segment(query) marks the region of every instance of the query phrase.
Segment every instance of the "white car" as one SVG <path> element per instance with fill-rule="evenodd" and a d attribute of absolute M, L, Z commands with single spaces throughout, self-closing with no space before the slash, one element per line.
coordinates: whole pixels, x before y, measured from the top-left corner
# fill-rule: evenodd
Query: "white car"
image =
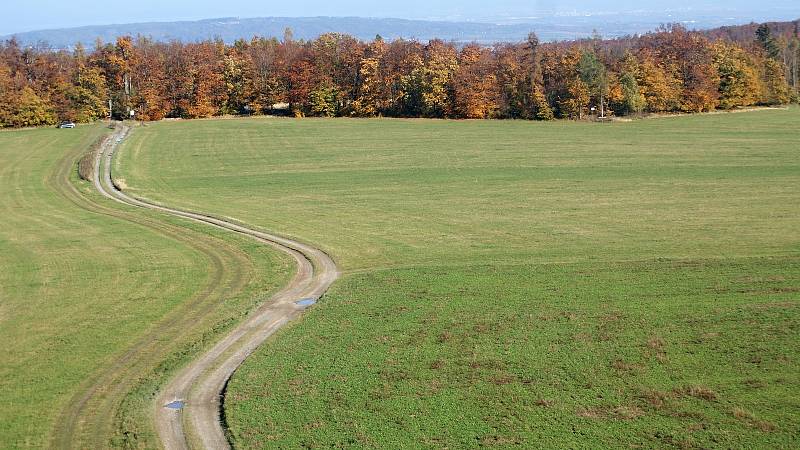
<path fill-rule="evenodd" d="M 74 129 L 76 126 L 77 125 L 73 122 L 67 121 L 60 123 L 58 127 L 60 129 Z"/>

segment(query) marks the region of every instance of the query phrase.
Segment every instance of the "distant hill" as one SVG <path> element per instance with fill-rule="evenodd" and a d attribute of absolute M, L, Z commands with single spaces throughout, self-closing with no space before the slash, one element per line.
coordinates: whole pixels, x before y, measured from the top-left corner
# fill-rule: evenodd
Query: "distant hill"
<path fill-rule="evenodd" d="M 291 28 L 296 39 L 313 39 L 326 32 L 343 32 L 364 40 L 372 39 L 378 34 L 387 39 L 405 38 L 425 41 L 434 38 L 457 41 L 493 42 L 523 40 L 535 27 L 542 40 L 562 40 L 588 36 L 592 29 L 578 24 L 492 24 L 472 22 L 457 22 L 349 17 L 319 17 L 297 18 L 272 17 L 247 19 L 227 18 L 178 22 L 160 22 L 81 27 L 77 28 L 35 31 L 15 34 L 16 38 L 24 45 L 34 45 L 40 42 L 45 42 L 56 48 L 68 48 L 79 42 L 89 47 L 98 39 L 107 42 L 113 41 L 120 35 L 144 35 L 159 41 L 179 40 L 184 41 L 196 41 L 219 38 L 229 43 L 241 38 L 249 39 L 254 36 L 282 37 L 286 28 Z"/>
<path fill-rule="evenodd" d="M 426 41 L 435 37 L 449 41 L 489 43 L 522 41 L 532 30 L 544 41 L 569 40 L 588 37 L 596 30 L 607 39 L 650 31 L 662 23 L 681 21 L 693 28 L 709 28 L 748 22 L 741 19 L 685 16 L 647 16 L 632 14 L 631 15 L 555 16 L 540 18 L 522 18 L 499 23 L 461 22 L 349 17 L 314 17 L 296 18 L 278 17 L 242 19 L 238 18 L 225 18 L 196 21 L 139 23 L 35 31 L 13 34 L 24 47 L 46 43 L 55 48 L 71 48 L 78 42 L 90 48 L 97 40 L 112 42 L 122 35 L 145 36 L 161 41 L 179 40 L 189 42 L 218 38 L 229 44 L 240 38 L 249 39 L 254 36 L 282 37 L 286 28 L 291 28 L 295 39 L 313 39 L 326 32 L 343 32 L 364 40 L 372 39 L 379 34 L 387 39 L 405 38 Z M 0 38 L 10 39 L 11 35 Z"/>

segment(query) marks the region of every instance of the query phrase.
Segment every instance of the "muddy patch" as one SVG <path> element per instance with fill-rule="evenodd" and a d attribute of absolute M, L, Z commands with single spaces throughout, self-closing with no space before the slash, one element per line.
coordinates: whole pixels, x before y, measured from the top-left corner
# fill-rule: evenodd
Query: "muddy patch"
<path fill-rule="evenodd" d="M 165 405 L 165 408 L 175 410 L 181 410 L 185 407 L 185 402 L 180 400 L 176 400 Z"/>
<path fill-rule="evenodd" d="M 307 298 L 296 301 L 295 304 L 302 307 L 308 307 L 312 306 L 317 303 L 317 300 L 312 298 Z"/>

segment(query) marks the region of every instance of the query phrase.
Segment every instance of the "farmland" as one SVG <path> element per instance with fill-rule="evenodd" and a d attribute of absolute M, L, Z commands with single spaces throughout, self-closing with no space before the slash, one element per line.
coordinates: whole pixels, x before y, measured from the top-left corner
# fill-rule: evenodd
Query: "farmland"
<path fill-rule="evenodd" d="M 201 233 L 196 226 L 116 206 L 99 198 L 89 183 L 77 179 L 76 162 L 106 130 L 99 125 L 67 130 L 46 129 L 0 132 L 0 212 L 3 218 L 0 234 L 0 328 L 0 448 L 55 447 L 98 448 L 124 444 L 135 435 L 139 445 L 155 446 L 150 414 L 152 394 L 162 380 L 242 317 L 258 302 L 284 282 L 291 269 L 290 261 L 247 240 L 207 231 Z"/>
<path fill-rule="evenodd" d="M 800 157 L 800 110 L 794 109 L 669 118 L 610 124 L 384 120 L 320 120 L 254 119 L 159 123 L 137 129 L 115 162 L 119 181 L 129 192 L 179 207 L 207 211 L 310 242 L 331 253 L 346 273 L 322 302 L 301 320 L 279 333 L 246 362 L 228 386 L 225 409 L 235 446 L 245 448 L 272 446 L 465 447 L 538 443 L 543 446 L 713 446 L 788 447 L 797 442 L 800 339 Z"/>

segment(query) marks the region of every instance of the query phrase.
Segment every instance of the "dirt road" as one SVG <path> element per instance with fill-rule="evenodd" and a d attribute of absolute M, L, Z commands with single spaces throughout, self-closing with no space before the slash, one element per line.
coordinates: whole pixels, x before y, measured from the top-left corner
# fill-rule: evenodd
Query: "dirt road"
<path fill-rule="evenodd" d="M 299 268 L 288 286 L 254 312 L 245 322 L 238 326 L 211 349 L 178 373 L 162 390 L 154 407 L 155 425 L 165 449 L 209 448 L 222 449 L 230 447 L 224 432 L 220 418 L 222 395 L 228 381 L 234 372 L 250 354 L 281 326 L 298 317 L 307 306 L 317 300 L 340 275 L 332 259 L 322 251 L 306 244 L 253 229 L 208 215 L 171 208 L 125 194 L 113 183 L 111 169 L 113 156 L 118 146 L 130 132 L 129 127 L 121 126 L 106 142 L 97 157 L 94 174 L 94 184 L 98 191 L 105 196 L 128 205 L 155 210 L 245 235 L 288 254 L 296 260 Z"/>

